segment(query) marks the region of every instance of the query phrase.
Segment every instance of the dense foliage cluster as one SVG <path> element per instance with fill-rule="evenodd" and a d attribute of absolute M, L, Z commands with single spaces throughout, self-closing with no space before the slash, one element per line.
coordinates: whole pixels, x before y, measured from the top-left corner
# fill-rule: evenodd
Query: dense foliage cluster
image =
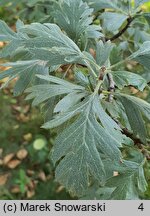
<path fill-rule="evenodd" d="M 51 159 L 56 167 L 55 174 L 56 180 L 64 186 L 73 195 L 84 198 L 96 199 L 137 199 L 147 190 L 147 183 L 143 168 L 149 159 L 150 144 L 147 120 L 150 120 L 150 105 L 146 100 L 140 99 L 139 95 L 149 97 L 149 91 L 150 45 L 150 13 L 144 12 L 141 7 L 147 0 L 91 0 L 60 0 L 56 1 L 48 0 L 28 1 L 29 6 L 39 3 L 43 5 L 48 4 L 50 9 L 42 17 L 42 21 L 25 25 L 22 21 L 18 20 L 16 24 L 16 31 L 12 30 L 4 21 L 0 21 L 0 40 L 7 43 L 0 53 L 0 58 L 9 61 L 3 65 L 9 68 L 0 74 L 0 79 L 8 78 L 2 88 L 6 86 L 11 80 L 15 79 L 14 95 L 17 96 L 25 92 L 28 100 L 33 100 L 33 106 L 40 106 L 45 120 L 43 128 L 57 130 L 57 138 L 51 152 Z M 132 95 L 136 91 L 137 95 Z M 52 20 L 48 22 L 43 20 Z"/>

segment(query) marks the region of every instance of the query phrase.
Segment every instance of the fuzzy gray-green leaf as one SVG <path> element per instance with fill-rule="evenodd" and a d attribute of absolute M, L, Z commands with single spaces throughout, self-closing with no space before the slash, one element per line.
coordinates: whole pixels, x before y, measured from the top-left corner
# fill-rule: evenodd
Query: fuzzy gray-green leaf
<path fill-rule="evenodd" d="M 36 84 L 36 74 L 43 74 L 47 75 L 48 73 L 48 67 L 47 69 L 46 64 L 44 61 L 32 60 L 30 61 L 24 61 L 12 62 L 4 64 L 3 65 L 11 68 L 7 69 L 9 70 L 3 71 L 0 75 L 0 79 L 7 77 L 10 79 L 7 81 L 7 83 L 13 79 L 17 77 L 19 77 L 14 88 L 14 94 L 15 96 L 19 95 L 32 83 Z"/>
<path fill-rule="evenodd" d="M 120 13 L 106 12 L 104 12 L 101 16 L 102 20 L 103 18 L 104 23 L 103 25 L 108 31 L 113 32 L 117 31 L 122 25 L 126 20 L 128 17 L 129 16 Z"/>
<path fill-rule="evenodd" d="M 95 38 L 102 36 L 102 34 L 97 30 L 101 30 L 101 28 L 97 26 L 97 28 L 92 25 L 91 26 L 92 20 L 92 15 L 93 9 L 91 8 L 89 8 L 89 6 L 81 0 L 75 0 L 77 1 L 71 0 L 66 0 L 68 1 L 63 0 L 62 2 L 61 0 L 61 4 L 56 4 L 56 9 L 54 13 L 54 17 L 56 22 L 67 34 L 71 39 L 77 42 L 79 42 L 78 41 L 83 33 L 86 33 L 88 38 L 92 37 L 93 39 L 93 35 L 97 36 Z"/>
<path fill-rule="evenodd" d="M 150 62 L 149 64 L 150 60 L 149 62 L 150 56 L 150 41 L 148 41 L 144 42 L 140 47 L 139 50 L 131 55 L 131 58 L 135 59 L 137 61 L 144 66 L 148 68 L 150 67 Z"/>
<path fill-rule="evenodd" d="M 147 81 L 141 76 L 137 74 L 132 73 L 127 71 L 114 71 L 113 73 L 112 71 L 113 78 L 116 86 L 120 89 L 124 88 L 123 87 L 131 85 L 137 88 L 141 91 L 145 90 L 144 89 L 147 85 Z"/>

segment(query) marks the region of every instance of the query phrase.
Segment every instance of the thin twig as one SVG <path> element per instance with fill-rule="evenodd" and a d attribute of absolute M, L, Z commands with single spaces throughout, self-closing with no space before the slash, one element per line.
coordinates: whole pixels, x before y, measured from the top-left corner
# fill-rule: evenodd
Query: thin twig
<path fill-rule="evenodd" d="M 150 160 L 150 153 L 144 148 L 144 144 L 142 140 L 141 139 L 137 137 L 131 132 L 126 128 L 121 125 L 118 121 L 119 120 L 114 119 L 115 122 L 119 125 L 122 130 L 122 133 L 128 137 L 133 140 L 134 144 L 134 145 L 138 147 L 138 149 L 140 149 L 142 154 L 146 157 L 147 160 Z"/>
<path fill-rule="evenodd" d="M 135 18 L 136 17 L 128 17 L 127 19 L 127 23 L 125 27 L 118 32 L 117 34 L 110 38 L 107 38 L 104 40 L 109 41 L 107 40 L 113 41 L 117 39 L 123 34 L 124 34 L 129 27 L 132 22 Z"/>
<path fill-rule="evenodd" d="M 122 128 L 123 133 L 128 137 L 132 139 L 134 141 L 134 145 L 135 145 L 140 149 L 142 153 L 147 159 L 148 160 L 150 160 L 150 155 L 146 149 L 145 149 L 143 145 L 145 144 L 140 140 L 142 139 L 135 137 L 133 133 L 127 130 L 129 129 L 125 128 Z"/>

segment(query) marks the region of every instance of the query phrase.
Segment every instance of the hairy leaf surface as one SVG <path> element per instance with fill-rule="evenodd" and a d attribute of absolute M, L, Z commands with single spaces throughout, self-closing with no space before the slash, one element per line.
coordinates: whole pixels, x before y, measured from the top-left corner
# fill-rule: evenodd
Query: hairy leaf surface
<path fill-rule="evenodd" d="M 119 95 L 120 100 L 124 107 L 127 115 L 128 116 L 128 120 L 132 129 L 134 134 L 136 135 L 138 134 L 141 139 L 145 144 L 146 142 L 146 133 L 145 124 L 143 119 L 142 114 L 146 115 L 147 118 L 150 118 L 149 114 L 150 110 L 150 104 L 138 98 L 131 96 L 121 94 L 121 98 Z"/>
<path fill-rule="evenodd" d="M 84 87 L 78 86 L 80 85 L 71 84 L 71 83 L 59 78 L 57 78 L 53 76 L 37 76 L 43 80 L 49 81 L 52 83 L 56 83 L 54 84 L 36 85 L 27 89 L 26 92 L 30 93 L 26 98 L 27 100 L 32 99 L 34 98 L 33 103 L 34 106 L 39 104 L 55 96 L 61 95 L 68 94 L 74 91 L 81 92 L 79 91 L 84 90 Z"/>
<path fill-rule="evenodd" d="M 104 36 L 97 30 L 102 30 L 101 29 L 98 25 L 96 30 L 96 26 L 92 25 L 91 24 L 93 19 L 91 15 L 92 15 L 93 9 L 89 8 L 88 5 L 81 0 L 75 0 L 77 1 L 71 0 L 64 1 L 66 0 L 64 0 L 60 3 L 62 4 L 57 4 L 57 8 L 55 12 L 54 13 L 54 17 L 56 22 L 67 34 L 71 39 L 77 42 L 79 42 L 78 41 L 83 33 L 87 34 L 87 37 L 92 37 L 92 35 L 96 35 L 98 37 Z"/>
<path fill-rule="evenodd" d="M 83 57 L 81 52 L 77 45 L 68 37 L 63 33 L 57 25 L 53 24 L 45 23 L 46 24 L 34 23 L 33 24 L 25 26 L 26 27 L 22 28 L 22 32 L 24 32 L 29 35 L 33 35 L 35 37 L 24 41 L 25 46 L 27 47 L 33 56 L 33 58 L 47 61 L 48 62 L 50 66 L 57 65 L 65 64 L 78 61 Z"/>
<path fill-rule="evenodd" d="M 114 170 L 119 171 L 119 172 L 118 176 L 113 177 L 107 180 L 106 186 L 111 188 L 115 188 L 111 195 L 110 195 L 109 199 L 117 200 L 132 199 L 138 199 L 137 188 L 136 188 L 138 185 L 138 191 L 139 189 L 142 193 L 143 192 L 145 191 L 147 187 L 147 183 L 143 172 L 143 161 L 139 164 L 135 162 L 129 161 L 124 161 L 122 165 L 117 167 L 114 166 Z"/>
<path fill-rule="evenodd" d="M 117 146 L 117 143 L 97 121 L 95 113 L 93 109 L 93 102 L 94 104 L 93 98 L 89 98 L 86 105 L 84 109 L 80 110 L 81 113 L 77 119 L 57 137 L 56 143 L 53 148 L 52 153 L 52 158 L 55 163 L 61 159 L 61 160 L 56 168 L 56 179 L 65 185 L 67 189 L 75 194 L 82 195 L 82 194 L 88 186 L 90 182 L 90 176 L 95 179 L 103 183 L 105 174 L 103 164 L 98 149 L 108 156 L 114 160 L 119 160 L 121 155 L 119 150 Z M 76 175 L 77 179 L 74 179 L 74 175 Z"/>
<path fill-rule="evenodd" d="M 132 73 L 127 71 L 114 71 L 113 73 L 112 71 L 113 78 L 116 85 L 119 89 L 122 89 L 123 87 L 131 85 L 137 88 L 141 91 L 145 90 L 144 89 L 147 85 L 147 83 L 145 79 L 141 76 L 137 74 Z"/>
<path fill-rule="evenodd" d="M 150 41 L 147 41 L 145 42 L 141 45 L 139 50 L 137 52 L 133 53 L 131 57 L 135 59 L 137 61 L 144 66 L 148 68 L 150 67 L 150 60 L 149 62 L 150 54 Z"/>
<path fill-rule="evenodd" d="M 16 96 L 22 93 L 31 83 L 34 84 L 40 83 L 40 79 L 37 80 L 35 74 L 43 74 L 48 75 L 48 67 L 46 67 L 46 62 L 37 60 L 33 60 L 29 61 L 20 61 L 12 63 L 7 63 L 2 65 L 11 67 L 7 70 L 3 71 L 0 75 L 0 79 L 6 78 L 7 77 L 9 78 L 5 84 L 2 87 L 6 86 L 9 82 L 15 78 L 17 78 L 19 77 L 14 88 L 14 95 Z"/>
<path fill-rule="evenodd" d="M 103 24 L 104 28 L 106 28 L 108 31 L 113 32 L 117 31 L 122 25 L 128 17 L 129 16 L 119 13 L 105 12 L 101 15 L 101 19 L 102 18 L 104 22 Z"/>

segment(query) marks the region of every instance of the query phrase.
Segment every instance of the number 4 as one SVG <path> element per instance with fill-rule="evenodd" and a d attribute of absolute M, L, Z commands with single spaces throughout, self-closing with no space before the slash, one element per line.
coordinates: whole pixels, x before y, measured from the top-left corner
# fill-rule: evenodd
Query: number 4
<path fill-rule="evenodd" d="M 143 203 L 141 203 L 138 208 L 139 210 L 143 211 L 144 209 Z"/>

